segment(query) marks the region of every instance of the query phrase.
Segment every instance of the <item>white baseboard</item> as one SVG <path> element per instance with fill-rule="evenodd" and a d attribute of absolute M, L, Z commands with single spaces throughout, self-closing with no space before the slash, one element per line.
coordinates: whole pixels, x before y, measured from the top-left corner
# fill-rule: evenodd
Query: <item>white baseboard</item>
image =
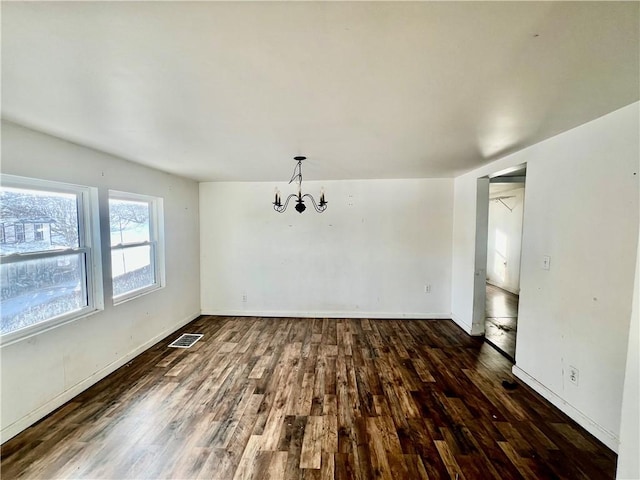
<path fill-rule="evenodd" d="M 470 336 L 483 336 L 485 332 L 484 329 L 484 325 L 477 325 L 473 326 L 463 320 L 458 316 L 452 313 L 451 319 L 462 329 Z"/>
<path fill-rule="evenodd" d="M 619 437 L 615 434 L 593 420 L 588 416 L 567 402 L 559 396 L 516 365 L 512 366 L 512 373 L 519 379 L 539 394 L 593 435 L 610 449 L 617 453 L 619 446 Z"/>
<path fill-rule="evenodd" d="M 173 326 L 160 333 L 148 341 L 122 357 L 111 363 L 49 401 L 40 407 L 24 416 L 13 423 L 3 428 L 0 432 L 0 443 L 3 443 L 32 425 L 79 394 L 127 363 L 140 354 L 161 340 L 193 320 L 199 317 L 200 313 L 196 314 L 192 314 L 183 319 Z"/>
<path fill-rule="evenodd" d="M 488 279 L 487 278 L 486 282 L 491 285 L 506 291 L 515 295 L 519 295 L 520 293 L 519 288 L 517 291 L 508 287 L 499 284 Z"/>
<path fill-rule="evenodd" d="M 463 320 L 458 316 L 452 313 L 451 318 L 461 329 L 463 329 L 467 334 L 471 335 L 472 328 L 470 324 L 469 324 Z"/>
<path fill-rule="evenodd" d="M 291 317 L 312 318 L 345 318 L 356 319 L 360 318 L 383 319 L 451 319 L 451 313 L 408 313 L 386 312 L 342 311 L 317 312 L 301 311 L 261 311 L 239 310 L 226 310 L 204 309 L 202 315 L 223 316 L 271 317 L 276 317 L 287 318 Z"/>

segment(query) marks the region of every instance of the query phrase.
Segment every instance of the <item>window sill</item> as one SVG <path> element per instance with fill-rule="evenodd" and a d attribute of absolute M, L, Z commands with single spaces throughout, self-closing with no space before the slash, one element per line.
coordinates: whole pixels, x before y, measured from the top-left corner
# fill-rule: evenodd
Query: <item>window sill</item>
<path fill-rule="evenodd" d="M 142 296 L 146 295 L 150 293 L 164 288 L 164 285 L 159 284 L 155 284 L 143 288 L 131 291 L 113 298 L 113 305 L 116 306 L 138 298 Z"/>
<path fill-rule="evenodd" d="M 88 317 L 103 310 L 102 308 L 90 307 L 85 307 L 84 309 L 57 317 L 17 330 L 0 335 L 0 347 L 2 348 L 9 345 L 26 340 L 30 338 L 41 334 L 59 327 Z"/>

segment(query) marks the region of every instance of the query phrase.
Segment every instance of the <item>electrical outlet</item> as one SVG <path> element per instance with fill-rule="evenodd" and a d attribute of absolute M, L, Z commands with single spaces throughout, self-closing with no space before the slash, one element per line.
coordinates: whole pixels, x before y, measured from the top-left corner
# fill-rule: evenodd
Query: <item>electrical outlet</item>
<path fill-rule="evenodd" d="M 425 284 L 424 287 L 424 293 L 428 293 L 427 294 L 431 293 L 431 284 Z"/>
<path fill-rule="evenodd" d="M 247 295 L 248 294 L 244 293 L 242 295 L 242 302 L 245 303 L 247 302 Z"/>
<path fill-rule="evenodd" d="M 569 366 L 568 375 L 570 382 L 577 386 L 579 385 L 579 371 L 576 367 L 572 366 Z"/>

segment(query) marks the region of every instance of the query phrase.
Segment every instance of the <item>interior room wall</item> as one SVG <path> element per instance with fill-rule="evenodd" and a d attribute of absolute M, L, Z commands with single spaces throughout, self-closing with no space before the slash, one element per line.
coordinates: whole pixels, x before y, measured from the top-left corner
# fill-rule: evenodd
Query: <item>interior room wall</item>
<path fill-rule="evenodd" d="M 102 311 L 1 348 L 1 437 L 5 441 L 56 408 L 178 328 L 199 315 L 199 236 L 198 187 L 196 182 L 164 173 L 10 123 L 2 122 L 2 173 L 65 182 L 99 188 L 101 234 L 104 259 L 109 262 L 108 189 L 164 197 L 164 212 L 166 263 L 166 287 L 116 306 L 112 305 L 110 279 L 105 278 L 105 307 Z M 111 266 L 103 265 L 103 274 L 107 276 Z"/>
<path fill-rule="evenodd" d="M 520 262 L 522 231 L 522 221 L 524 208 L 524 184 L 490 184 L 490 199 L 502 196 L 511 197 L 503 200 L 509 208 L 495 200 L 489 202 L 487 266 L 487 282 L 515 294 L 519 294 L 520 286 Z"/>
<path fill-rule="evenodd" d="M 622 480 L 634 480 L 640 478 L 640 337 L 640 244 L 639 242 L 636 264 L 635 284 L 627 356 L 622 407 L 620 437 L 620 446 L 618 460 L 617 479 Z"/>
<path fill-rule="evenodd" d="M 202 312 L 211 314 L 320 317 L 450 318 L 452 208 L 453 182 L 450 178 L 425 180 L 373 180 L 320 182 L 304 181 L 302 190 L 317 195 L 321 186 L 325 186 L 328 209 L 319 215 L 310 207 L 301 215 L 290 206 L 282 215 L 272 209 L 274 187 L 278 186 L 285 196 L 295 190 L 293 185 L 265 183 L 204 183 L 200 184 Z"/>
<path fill-rule="evenodd" d="M 521 269 L 521 286 L 515 374 L 582 425 L 612 449 L 617 450 L 620 427 L 620 414 L 631 309 L 639 215 L 638 204 L 639 104 L 635 103 L 485 166 L 455 179 L 452 287 L 452 313 L 454 320 L 470 332 L 472 324 L 475 230 L 475 192 L 477 178 L 518 165 L 527 164 Z M 578 385 L 568 379 L 570 366 L 579 369 Z M 550 270 L 543 269 L 543 256 L 551 256 Z"/>

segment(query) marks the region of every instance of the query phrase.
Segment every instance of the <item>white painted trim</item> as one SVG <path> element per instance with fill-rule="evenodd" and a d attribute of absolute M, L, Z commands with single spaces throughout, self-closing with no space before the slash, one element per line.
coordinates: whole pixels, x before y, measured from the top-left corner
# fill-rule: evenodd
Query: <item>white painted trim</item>
<path fill-rule="evenodd" d="M 452 313 L 451 319 L 462 329 L 470 336 L 484 336 L 484 325 L 477 325 L 473 326 L 463 320 L 458 316 Z"/>
<path fill-rule="evenodd" d="M 489 187 L 489 179 L 486 175 L 476 179 L 476 217 L 475 240 L 474 267 L 472 307 L 472 322 L 471 335 L 478 335 L 484 333 L 485 325 L 486 299 L 486 276 L 488 244 L 488 237 L 489 201 L 490 192 Z"/>
<path fill-rule="evenodd" d="M 54 193 L 72 194 L 76 196 L 76 206 L 78 217 L 78 246 L 64 249 L 44 250 L 18 255 L 13 254 L 5 256 L 3 262 L 26 262 L 32 259 L 51 258 L 63 255 L 76 255 L 80 258 L 84 257 L 84 266 L 81 270 L 82 280 L 86 286 L 87 306 L 48 319 L 37 322 L 24 328 L 9 332 L 0 335 L 0 347 L 10 345 L 64 324 L 79 320 L 98 312 L 104 310 L 104 299 L 100 234 L 98 188 L 36 178 L 25 177 L 6 174 L 0 174 L 0 186 Z"/>
<path fill-rule="evenodd" d="M 519 295 L 519 291 L 520 290 L 516 291 L 515 290 L 502 285 L 500 285 L 487 278 L 486 283 L 506 291 L 515 295 Z"/>
<path fill-rule="evenodd" d="M 593 435 L 610 449 L 617 453 L 619 446 L 619 437 L 615 434 L 593 420 L 585 414 L 570 404 L 526 372 L 516 365 L 512 366 L 512 373 L 519 379 L 543 397 Z"/>
<path fill-rule="evenodd" d="M 122 357 L 103 368 L 49 401 L 40 407 L 24 416 L 13 423 L 3 428 L 0 432 L 0 443 L 4 443 L 41 419 L 110 374 L 136 357 L 146 350 L 182 327 L 200 316 L 200 312 L 189 315 L 173 326 L 160 333 L 148 341 Z"/>
<path fill-rule="evenodd" d="M 114 200 L 133 201 L 148 204 L 150 212 L 149 219 L 149 241 L 114 245 L 109 246 L 110 251 L 119 250 L 141 246 L 150 246 L 152 254 L 155 282 L 151 285 L 135 290 L 126 292 L 112 298 L 113 305 L 116 306 L 154 291 L 166 287 L 165 255 L 164 212 L 164 199 L 161 197 L 108 189 L 108 203 L 110 212 L 110 200 Z"/>
<path fill-rule="evenodd" d="M 474 324 L 471 330 L 470 335 L 473 336 L 484 336 L 485 334 L 485 327 L 484 323 L 480 324 Z"/>
<path fill-rule="evenodd" d="M 318 312 L 300 311 L 261 311 L 239 310 L 211 310 L 203 309 L 203 315 L 222 316 L 275 317 L 281 317 L 285 318 L 290 317 L 313 318 L 346 318 L 357 319 L 361 318 L 384 319 L 451 319 L 451 313 L 408 313 L 386 312 L 343 311 Z"/>
<path fill-rule="evenodd" d="M 472 331 L 471 325 L 463 320 L 458 316 L 452 313 L 451 318 L 461 329 L 463 329 L 467 334 L 471 335 L 471 331 Z"/>

